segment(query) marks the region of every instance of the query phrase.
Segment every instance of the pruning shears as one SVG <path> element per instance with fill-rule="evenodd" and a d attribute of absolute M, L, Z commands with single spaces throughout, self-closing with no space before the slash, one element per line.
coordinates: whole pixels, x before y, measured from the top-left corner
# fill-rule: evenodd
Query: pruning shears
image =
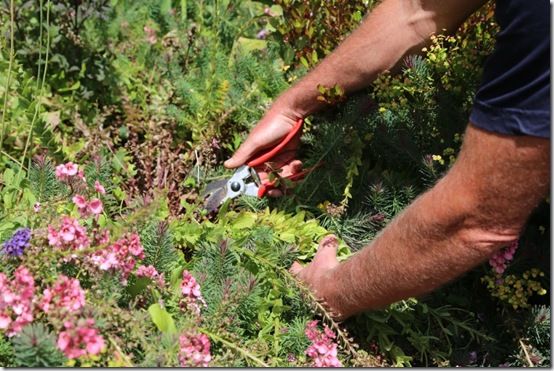
<path fill-rule="evenodd" d="M 259 176 L 256 168 L 265 163 L 281 152 L 286 145 L 293 139 L 302 128 L 303 124 L 303 119 L 299 119 L 282 141 L 269 151 L 261 155 L 257 155 L 245 165 L 238 168 L 230 178 L 218 180 L 210 183 L 207 185 L 202 195 L 205 199 L 205 208 L 209 211 L 214 211 L 228 199 L 233 199 L 241 195 L 246 195 L 261 198 L 265 196 L 269 190 L 279 188 L 278 180 L 283 179 L 290 181 L 297 181 L 303 179 L 313 168 L 307 169 L 289 176 L 262 181 Z"/>

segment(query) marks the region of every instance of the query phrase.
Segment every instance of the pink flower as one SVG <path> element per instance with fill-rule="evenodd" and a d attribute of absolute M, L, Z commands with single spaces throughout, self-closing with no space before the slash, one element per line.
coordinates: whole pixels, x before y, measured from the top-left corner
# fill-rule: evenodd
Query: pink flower
<path fill-rule="evenodd" d="M 61 164 L 57 166 L 56 165 L 55 174 L 56 178 L 57 178 L 60 180 L 65 180 L 67 177 L 67 171 L 65 167 L 65 165 Z"/>
<path fill-rule="evenodd" d="M 158 272 L 154 266 L 150 265 L 146 266 L 142 265 L 137 268 L 136 274 L 137 277 L 145 277 L 150 279 L 155 282 L 161 287 L 165 286 L 165 282 L 163 273 L 161 274 Z"/>
<path fill-rule="evenodd" d="M 206 302 L 201 294 L 200 287 L 196 280 L 189 271 L 185 270 L 183 273 L 183 279 L 181 285 L 181 293 L 184 294 L 180 304 L 183 309 L 192 309 L 196 314 L 200 314 L 201 306 L 206 306 Z"/>
<path fill-rule="evenodd" d="M 33 301 L 35 289 L 34 280 L 27 268 L 20 266 L 14 271 L 14 279 L 9 281 L 4 273 L 0 273 L 0 329 L 6 332 L 9 337 L 13 336 L 20 332 L 22 328 L 33 320 Z"/>
<path fill-rule="evenodd" d="M 44 312 L 49 313 L 52 309 L 62 314 L 75 313 L 85 306 L 85 292 L 80 286 L 79 280 L 60 275 L 55 283 L 53 287 L 45 289 L 43 292 L 43 297 L 39 306 Z"/>
<path fill-rule="evenodd" d="M 59 229 L 57 229 L 51 226 L 48 227 L 48 237 L 49 245 L 66 250 L 82 250 L 90 245 L 90 241 L 86 233 L 86 229 L 79 224 L 77 220 L 69 217 L 63 217 L 61 221 Z"/>
<path fill-rule="evenodd" d="M 77 167 L 79 166 L 71 162 L 70 162 L 56 166 L 55 173 L 57 179 L 61 181 L 67 181 L 71 178 L 76 176 L 84 180 L 84 172 Z"/>
<path fill-rule="evenodd" d="M 74 240 L 75 236 L 75 231 L 76 233 L 74 226 L 71 224 L 65 224 L 61 226 L 60 231 L 60 235 L 65 242 L 70 242 Z"/>
<path fill-rule="evenodd" d="M 97 180 L 96 179 L 94 186 L 96 191 L 101 194 L 103 195 L 107 192 L 106 191 L 102 184 Z"/>
<path fill-rule="evenodd" d="M 211 360 L 210 348 L 211 346 L 209 339 L 205 334 L 196 334 L 184 333 L 179 338 L 179 346 L 180 344 L 179 358 L 180 366 L 185 367 L 208 367 Z"/>
<path fill-rule="evenodd" d="M 75 195 L 72 199 L 72 200 L 76 206 L 80 209 L 86 208 L 87 206 L 87 201 L 84 196 L 80 195 Z"/>
<path fill-rule="evenodd" d="M 319 321 L 312 321 L 307 324 L 305 334 L 312 343 L 307 349 L 306 354 L 314 361 L 313 365 L 316 367 L 343 367 L 337 356 L 337 344 L 332 340 L 337 336 L 325 325 L 323 333 L 317 327 Z"/>
<path fill-rule="evenodd" d="M 69 162 L 65 164 L 66 174 L 69 176 L 74 176 L 78 174 L 78 166 L 71 162 Z"/>
<path fill-rule="evenodd" d="M 99 334 L 97 329 L 93 327 L 95 323 L 94 320 L 89 318 L 89 319 L 79 319 L 76 324 L 70 321 L 66 321 L 64 324 L 64 331 L 60 332 L 57 343 L 58 348 L 64 353 L 67 358 L 72 359 L 87 355 L 95 355 L 101 352 L 105 344 L 103 338 Z"/>
<path fill-rule="evenodd" d="M 125 236 L 109 246 L 92 254 L 89 258 L 90 262 L 102 270 L 118 270 L 121 274 L 122 280 L 125 284 L 128 276 L 135 267 L 137 259 L 144 260 L 144 250 L 140 242 L 140 237 L 136 234 L 125 235 Z"/>
<path fill-rule="evenodd" d="M 41 206 L 40 202 L 36 202 L 33 207 L 34 212 L 36 213 L 40 212 L 41 208 Z"/>
<path fill-rule="evenodd" d="M 157 42 L 156 31 L 150 27 L 146 26 L 145 25 L 143 29 L 147 37 L 147 41 L 152 45 L 156 43 Z"/>
<path fill-rule="evenodd" d="M 95 198 L 88 203 L 88 210 L 93 214 L 97 215 L 101 214 L 103 210 L 103 206 L 101 201 L 99 199 Z"/>
<path fill-rule="evenodd" d="M 502 275 L 506 269 L 508 264 L 513 258 L 516 250 L 518 246 L 518 239 L 506 247 L 498 251 L 493 255 L 489 258 L 489 263 L 493 269 L 498 275 Z"/>

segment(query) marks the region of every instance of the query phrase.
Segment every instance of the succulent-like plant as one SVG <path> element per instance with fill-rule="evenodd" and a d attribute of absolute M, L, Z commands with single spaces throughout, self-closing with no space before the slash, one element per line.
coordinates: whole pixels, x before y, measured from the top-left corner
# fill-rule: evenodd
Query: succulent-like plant
<path fill-rule="evenodd" d="M 15 353 L 15 362 L 17 366 L 34 367 L 48 367 L 63 366 L 65 358 L 61 352 L 57 349 L 54 335 L 41 323 L 27 325 L 16 338 L 12 339 Z"/>

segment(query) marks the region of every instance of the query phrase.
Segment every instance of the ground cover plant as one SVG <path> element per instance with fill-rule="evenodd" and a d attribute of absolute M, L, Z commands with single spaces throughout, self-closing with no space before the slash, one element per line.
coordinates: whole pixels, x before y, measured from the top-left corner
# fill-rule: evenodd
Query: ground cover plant
<path fill-rule="evenodd" d="M 420 55 L 408 56 L 398 74 L 384 73 L 370 88 L 346 100 L 339 87 L 321 87 L 321 99 L 330 103 L 328 110 L 306 120 L 300 156 L 308 166 L 323 163 L 287 196 L 276 200 L 243 197 L 211 214 L 203 210 L 200 192 L 206 184 L 229 174 L 220 164 L 233 152 L 276 97 L 335 47 L 375 4 L 370 1 L 335 2 L 283 0 L 275 1 L 107 1 L 5 0 L 0 7 L 0 107 L 0 366 L 236 366 L 550 366 L 550 202 L 548 198 L 534 213 L 520 239 L 456 281 L 423 298 L 411 298 L 339 323 L 288 270 L 294 260 L 310 262 L 322 237 L 333 232 L 340 239 L 339 258 L 344 259 L 370 242 L 388 221 L 444 174 L 456 159 L 483 61 L 492 50 L 497 29 L 491 3 L 474 15 L 453 35 L 436 35 Z"/>

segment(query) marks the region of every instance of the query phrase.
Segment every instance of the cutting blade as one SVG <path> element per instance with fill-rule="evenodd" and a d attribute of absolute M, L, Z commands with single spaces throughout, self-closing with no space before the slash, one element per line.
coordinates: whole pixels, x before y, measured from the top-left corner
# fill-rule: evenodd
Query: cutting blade
<path fill-rule="evenodd" d="M 205 198 L 211 194 L 222 188 L 225 188 L 229 179 L 230 178 L 224 178 L 226 179 L 222 179 L 211 182 L 207 185 L 201 194 L 202 197 Z"/>
<path fill-rule="evenodd" d="M 224 188 L 220 188 L 213 192 L 205 201 L 204 207 L 210 212 L 217 210 L 224 200 L 227 195 L 227 190 L 225 186 Z"/>

